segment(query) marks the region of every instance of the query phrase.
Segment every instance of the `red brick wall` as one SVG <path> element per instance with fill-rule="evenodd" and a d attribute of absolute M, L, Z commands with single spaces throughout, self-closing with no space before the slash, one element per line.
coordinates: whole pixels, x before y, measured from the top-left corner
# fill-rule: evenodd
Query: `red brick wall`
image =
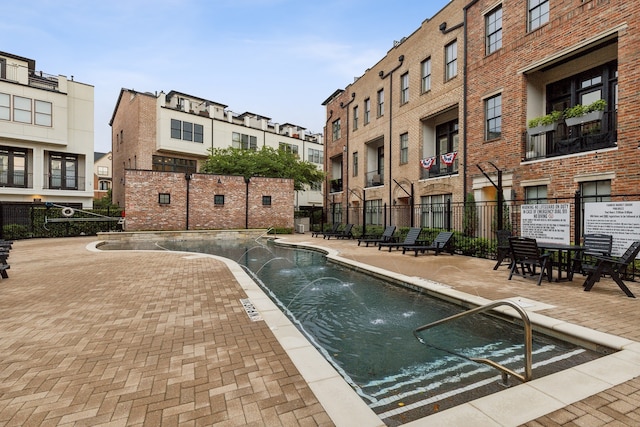
<path fill-rule="evenodd" d="M 592 174 L 614 174 L 611 190 L 613 194 L 636 193 L 640 184 L 638 143 L 640 138 L 638 95 L 640 88 L 640 17 L 635 3 L 624 0 L 550 0 L 550 22 L 531 32 L 526 31 L 527 0 L 503 2 L 503 48 L 489 56 L 485 55 L 484 35 L 484 14 L 498 4 L 492 0 L 480 0 L 469 8 L 467 18 L 468 42 L 467 85 L 468 117 L 466 126 L 468 145 L 469 182 L 481 174 L 472 165 L 491 161 L 505 172 L 513 174 L 513 188 L 521 198 L 523 190 L 519 183 L 525 180 L 549 178 L 548 197 L 570 197 L 580 188 L 576 176 Z M 531 162 L 523 162 L 523 135 L 526 130 L 527 112 L 527 73 L 521 72 L 537 63 L 553 64 L 552 58 L 572 51 L 578 55 L 583 55 L 579 48 L 588 41 L 606 33 L 617 36 L 617 51 L 619 92 L 617 149 L 594 151 Z M 502 138 L 484 142 L 484 123 L 483 98 L 497 92 L 502 93 Z"/>
<path fill-rule="evenodd" d="M 188 230 L 207 229 L 226 229 L 243 228 L 247 227 L 246 204 L 248 186 L 248 228 L 293 228 L 294 198 L 293 180 L 287 179 L 252 177 L 247 187 L 243 177 L 200 174 L 191 174 L 191 180 L 187 181 L 184 174 L 178 173 L 132 170 L 126 170 L 125 175 L 125 193 L 126 231 L 157 230 L 187 230 L 187 192 L 189 201 L 188 218 Z M 158 201 L 159 193 L 170 193 L 170 205 L 161 205 Z M 224 205 L 214 205 L 214 195 L 224 195 Z M 263 196 L 271 196 L 271 206 L 263 206 Z"/>

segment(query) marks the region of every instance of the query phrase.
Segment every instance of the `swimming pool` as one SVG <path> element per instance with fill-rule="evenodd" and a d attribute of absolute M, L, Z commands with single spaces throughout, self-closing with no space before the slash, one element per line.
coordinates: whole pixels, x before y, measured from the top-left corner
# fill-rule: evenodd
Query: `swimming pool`
<path fill-rule="evenodd" d="M 458 356 L 491 356 L 517 371 L 522 365 L 522 344 L 521 329 L 485 316 L 468 318 L 445 329 L 437 328 L 429 338 L 440 348 L 422 346 L 411 334 L 416 327 L 461 311 L 459 307 L 328 262 L 323 254 L 311 251 L 286 249 L 249 241 L 241 243 L 192 241 L 168 241 L 157 244 L 142 243 L 130 249 L 169 249 L 223 255 L 245 266 L 286 315 L 293 321 L 369 406 L 389 425 L 396 425 L 502 389 L 498 382 L 500 375 L 493 369 Z M 537 336 L 534 346 L 534 376 L 538 377 L 600 356 L 574 346 Z"/>

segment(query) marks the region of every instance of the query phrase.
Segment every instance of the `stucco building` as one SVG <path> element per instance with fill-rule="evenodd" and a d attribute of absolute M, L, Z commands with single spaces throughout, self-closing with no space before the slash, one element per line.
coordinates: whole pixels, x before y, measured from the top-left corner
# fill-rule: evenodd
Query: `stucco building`
<path fill-rule="evenodd" d="M 75 207 L 92 208 L 93 198 L 94 94 L 94 87 L 74 80 L 65 76 L 48 74 L 37 70 L 35 60 L 7 53 L 0 52 L 0 199 L 4 202 L 48 202 Z"/>

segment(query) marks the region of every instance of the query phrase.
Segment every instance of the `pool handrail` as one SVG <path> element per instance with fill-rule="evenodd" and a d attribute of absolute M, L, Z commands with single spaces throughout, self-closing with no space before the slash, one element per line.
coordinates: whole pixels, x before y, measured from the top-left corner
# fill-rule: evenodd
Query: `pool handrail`
<path fill-rule="evenodd" d="M 517 304 L 509 300 L 497 300 L 482 306 L 444 318 L 416 328 L 413 333 L 417 340 L 423 344 L 427 344 L 422 337 L 418 336 L 419 332 L 468 315 L 485 312 L 493 309 L 499 306 L 506 305 L 514 309 L 520 316 L 523 322 L 524 332 L 524 375 L 519 374 L 512 370 L 492 360 L 484 358 L 467 358 L 473 361 L 486 364 L 500 370 L 503 376 L 503 382 L 507 383 L 505 375 L 510 375 L 518 379 L 523 383 L 532 380 L 532 331 L 530 319 L 525 311 Z"/>

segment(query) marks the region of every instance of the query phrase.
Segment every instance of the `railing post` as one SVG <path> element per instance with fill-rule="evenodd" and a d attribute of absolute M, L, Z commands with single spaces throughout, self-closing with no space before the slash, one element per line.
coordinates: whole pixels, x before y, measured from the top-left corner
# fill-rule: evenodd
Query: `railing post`
<path fill-rule="evenodd" d="M 582 199 L 580 190 L 575 192 L 574 201 L 574 242 L 576 245 L 580 245 L 580 240 L 582 233 L 582 202 L 581 204 Z"/>

